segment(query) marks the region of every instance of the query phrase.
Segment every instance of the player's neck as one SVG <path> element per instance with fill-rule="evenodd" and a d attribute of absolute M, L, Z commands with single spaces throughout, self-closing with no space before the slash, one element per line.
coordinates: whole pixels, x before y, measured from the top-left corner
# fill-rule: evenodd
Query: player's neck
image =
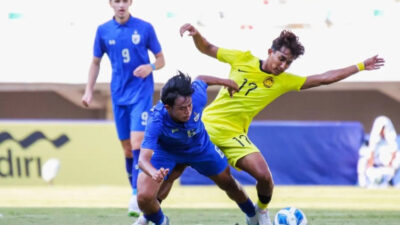
<path fill-rule="evenodd" d="M 272 73 L 268 70 L 266 61 L 264 60 L 259 60 L 260 64 L 260 70 L 269 74 L 270 74 Z"/>
<path fill-rule="evenodd" d="M 124 24 L 129 20 L 130 16 L 130 14 L 127 15 L 123 17 L 120 17 L 114 16 L 115 21 L 119 23 L 120 24 Z"/>

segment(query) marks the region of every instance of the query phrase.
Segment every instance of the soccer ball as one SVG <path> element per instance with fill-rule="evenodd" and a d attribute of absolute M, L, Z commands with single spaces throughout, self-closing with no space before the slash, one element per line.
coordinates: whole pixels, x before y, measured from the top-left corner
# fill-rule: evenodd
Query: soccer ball
<path fill-rule="evenodd" d="M 274 225 L 307 225 L 307 220 L 305 215 L 301 210 L 294 207 L 287 207 L 278 211 L 275 216 L 274 221 Z"/>

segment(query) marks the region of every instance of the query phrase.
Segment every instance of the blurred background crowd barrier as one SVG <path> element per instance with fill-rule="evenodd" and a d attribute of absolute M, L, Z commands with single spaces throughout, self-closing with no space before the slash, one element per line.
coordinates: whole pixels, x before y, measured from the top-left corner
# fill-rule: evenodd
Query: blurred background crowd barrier
<path fill-rule="evenodd" d="M 163 83 L 179 69 L 194 77 L 200 74 L 213 75 L 224 77 L 228 75 L 229 66 L 198 53 L 189 37 L 179 37 L 178 29 L 184 23 L 189 22 L 195 25 L 205 37 L 217 46 L 251 51 L 256 56 L 264 58 L 273 39 L 284 29 L 290 29 L 296 33 L 305 46 L 306 53 L 290 66 L 289 72 L 305 76 L 356 63 L 375 54 L 379 54 L 385 58 L 387 64 L 381 70 L 358 74 L 342 82 L 297 93 L 287 93 L 258 114 L 251 126 L 249 136 L 262 151 L 270 166 L 277 184 L 345 184 L 354 185 L 356 181 L 356 154 L 365 131 L 369 131 L 375 118 L 381 114 L 390 117 L 396 129 L 400 131 L 400 70 L 398 57 L 400 34 L 397 30 L 400 25 L 400 0 L 394 0 L 217 0 L 138 0 L 133 2 L 132 14 L 149 21 L 153 24 L 162 45 L 166 60 L 166 67 L 155 73 L 154 103 L 158 101 Z M 113 123 L 109 86 L 111 70 L 109 60 L 103 60 L 91 107 L 86 109 L 80 102 L 87 79 L 94 37 L 97 26 L 113 17 L 108 3 L 96 0 L 78 1 L 26 0 L 0 1 L 0 25 L 3 31 L 0 37 L 0 172 L 0 184 L 42 184 L 46 183 L 41 177 L 43 164 L 56 157 L 60 162 L 58 174 L 54 180 L 55 184 L 128 184 L 124 176 L 123 159 Z M 209 102 L 216 96 L 218 89 L 211 86 L 208 90 Z M 255 183 L 244 174 L 235 172 L 235 176 L 242 177 L 247 184 Z M 189 169 L 181 182 L 186 182 Z"/>

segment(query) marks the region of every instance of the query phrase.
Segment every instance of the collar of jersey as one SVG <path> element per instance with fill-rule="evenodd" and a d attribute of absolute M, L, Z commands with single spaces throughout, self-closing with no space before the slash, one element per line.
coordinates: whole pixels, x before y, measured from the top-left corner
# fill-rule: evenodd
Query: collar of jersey
<path fill-rule="evenodd" d="M 115 17 L 112 18 L 114 19 L 112 19 L 114 23 L 115 26 L 117 27 L 128 26 L 132 24 L 133 24 L 134 20 L 134 19 L 132 15 L 130 15 L 128 21 L 126 23 L 122 24 L 118 23 L 115 19 Z"/>

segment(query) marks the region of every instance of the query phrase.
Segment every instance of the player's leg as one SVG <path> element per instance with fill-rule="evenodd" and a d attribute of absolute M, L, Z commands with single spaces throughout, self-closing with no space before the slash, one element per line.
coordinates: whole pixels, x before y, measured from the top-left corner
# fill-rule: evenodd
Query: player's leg
<path fill-rule="evenodd" d="M 247 172 L 257 180 L 257 184 L 256 186 L 259 199 L 259 203 L 258 203 L 260 207 L 265 208 L 271 200 L 274 185 L 273 181 L 272 176 L 267 163 L 264 158 L 260 152 L 254 152 L 250 154 L 243 157 L 237 161 L 236 166 L 237 167 Z"/>
<path fill-rule="evenodd" d="M 130 121 L 130 113 L 127 107 L 125 106 L 115 105 L 113 104 L 114 121 L 115 123 L 118 136 L 119 140 L 121 141 L 121 145 L 123 149 L 126 163 L 125 163 L 129 181 L 131 184 L 132 168 L 133 162 L 131 149 L 132 149 L 130 138 L 130 129 L 129 125 Z"/>
<path fill-rule="evenodd" d="M 245 134 L 237 134 L 230 138 L 219 138 L 216 144 L 224 153 L 228 159 L 230 164 L 236 168 L 247 172 L 257 180 L 256 187 L 258 196 L 258 200 L 256 207 L 260 220 L 260 225 L 271 224 L 267 207 L 271 200 L 274 186 L 272 176 L 267 163 L 257 147 L 253 144 Z"/>
<path fill-rule="evenodd" d="M 132 186 L 134 190 L 137 189 L 137 179 L 139 171 L 138 161 L 140 153 L 140 147 L 144 137 L 144 132 L 142 131 L 131 131 L 131 136 L 130 134 L 131 140 L 130 138 L 131 144 L 131 150 L 133 158 L 132 175 Z"/>
<path fill-rule="evenodd" d="M 236 202 L 241 203 L 245 202 L 248 198 L 248 197 L 244 190 L 238 181 L 234 179 L 230 172 L 230 168 L 227 165 L 226 169 L 217 175 L 212 176 L 208 177 L 213 180 L 217 186 L 226 192 L 229 198 Z"/>
<path fill-rule="evenodd" d="M 254 205 L 250 199 L 247 195 L 242 187 L 232 176 L 230 172 L 230 168 L 228 164 L 227 160 L 225 156 L 219 148 L 214 145 L 211 142 L 207 144 L 206 149 L 202 154 L 197 156 L 190 160 L 190 165 L 201 174 L 206 176 L 213 180 L 219 187 L 227 193 L 228 197 L 235 201 L 238 205 L 241 210 L 246 214 L 247 223 L 250 225 L 258 225 L 258 221 Z"/>
<path fill-rule="evenodd" d="M 145 220 L 143 222 L 151 221 L 157 225 L 162 224 L 162 225 L 169 224 L 169 219 L 164 215 L 162 209 L 161 211 L 160 203 L 157 198 L 158 193 L 162 184 L 166 180 L 171 176 L 171 173 L 176 165 L 175 158 L 171 156 L 167 153 L 159 151 L 155 151 L 151 159 L 151 164 L 157 169 L 164 168 L 170 171 L 168 175 L 164 179 L 162 183 L 159 183 L 155 181 L 148 175 L 143 172 L 140 172 L 138 178 L 138 203 L 141 210 L 143 211 Z M 140 218 L 133 225 L 142 225 L 147 223 L 141 223 Z"/>
<path fill-rule="evenodd" d="M 114 119 L 116 126 L 118 136 L 121 142 L 125 158 L 126 171 L 128 175 L 128 178 L 132 188 L 132 192 L 137 192 L 132 182 L 132 171 L 134 170 L 133 163 L 132 146 L 131 142 L 130 115 L 130 106 L 118 105 L 113 104 Z M 128 214 L 131 216 L 139 216 L 140 212 L 139 207 L 138 209 L 136 198 L 136 193 L 131 198 L 128 208 Z M 136 181 L 135 184 L 136 186 Z"/>
<path fill-rule="evenodd" d="M 139 225 L 148 224 L 147 220 L 150 221 L 157 225 L 168 224 L 167 218 L 164 214 L 157 199 L 157 194 L 161 184 L 155 181 L 148 175 L 142 172 L 138 177 L 138 183 L 140 187 L 138 190 L 138 203 L 140 208 L 143 212 L 146 220 L 142 221 L 139 219 L 132 225 Z"/>
<path fill-rule="evenodd" d="M 237 167 L 247 172 L 257 180 L 256 189 L 257 189 L 258 201 L 256 205 L 256 209 L 260 215 L 260 225 L 267 224 L 271 224 L 269 213 L 267 209 L 272 197 L 274 185 L 273 181 L 272 176 L 267 163 L 264 158 L 260 152 L 254 152 L 239 159 L 236 164 Z"/>
<path fill-rule="evenodd" d="M 131 147 L 129 151 L 131 152 L 132 156 L 131 177 L 132 194 L 129 205 L 128 212 L 129 215 L 134 217 L 138 217 L 140 215 L 140 211 L 139 207 L 137 203 L 137 182 L 139 171 L 138 161 L 140 153 L 140 146 L 144 136 L 144 132 L 132 131 L 130 137 L 130 145 Z"/>
<path fill-rule="evenodd" d="M 123 149 L 125 160 L 126 171 L 128 176 L 128 179 L 132 187 L 132 176 L 133 158 L 131 148 L 131 143 L 130 139 L 125 139 L 127 140 L 121 140 L 121 145 Z"/>
<path fill-rule="evenodd" d="M 252 143 L 245 133 L 222 132 L 216 127 L 208 123 L 205 123 L 206 128 L 212 142 L 220 148 L 228 159 L 230 165 L 240 170 L 243 170 L 247 172 L 257 180 L 257 185 L 256 185 L 258 197 L 257 206 L 262 210 L 266 209 L 272 197 L 273 186 L 274 186 L 271 173 L 267 164 L 264 158 L 257 147 Z"/>
<path fill-rule="evenodd" d="M 272 176 L 267 163 L 257 147 L 253 144 L 245 134 L 234 134 L 232 138 L 216 138 L 212 139 L 215 144 L 221 149 L 226 156 L 228 160 L 230 165 L 240 170 L 244 170 L 257 180 L 256 189 L 257 187 L 258 201 L 257 206 L 262 209 L 266 209 L 271 199 L 274 186 Z"/>
<path fill-rule="evenodd" d="M 181 164 L 177 164 L 179 165 L 176 165 L 170 174 L 169 173 L 168 179 L 163 182 L 159 190 L 157 198 L 159 201 L 160 202 L 166 199 L 173 185 L 174 181 L 180 177 L 187 165 Z"/>
<path fill-rule="evenodd" d="M 256 210 L 254 205 L 250 198 L 248 197 L 243 188 L 238 181 L 234 179 L 230 172 L 230 168 L 228 165 L 225 170 L 219 174 L 214 176 L 209 177 L 217 184 L 217 186 L 226 192 L 229 198 L 236 202 L 241 210 L 246 214 L 246 221 L 248 225 L 258 225 L 259 220 L 256 214 Z"/>
<path fill-rule="evenodd" d="M 127 106 L 129 113 L 129 122 L 130 134 L 131 150 L 133 158 L 132 173 L 131 171 L 132 176 L 131 180 L 132 188 L 132 195 L 131 200 L 129 206 L 129 215 L 134 216 L 139 216 L 140 210 L 137 204 L 136 198 L 137 186 L 137 181 L 139 170 L 138 162 L 140 153 L 140 147 L 144 136 L 144 132 L 147 122 L 149 110 L 151 109 L 152 99 L 151 97 L 147 98 L 143 97 L 140 101 L 134 104 Z"/>
<path fill-rule="evenodd" d="M 178 179 L 183 172 L 186 167 L 186 165 L 176 165 L 174 169 L 169 174 L 167 179 L 163 181 L 157 195 L 157 199 L 160 205 L 162 201 L 166 199 L 171 189 L 172 189 L 173 183 L 176 179 Z M 134 224 L 135 225 L 148 225 L 149 221 L 143 216 L 145 215 L 141 215 Z"/>

